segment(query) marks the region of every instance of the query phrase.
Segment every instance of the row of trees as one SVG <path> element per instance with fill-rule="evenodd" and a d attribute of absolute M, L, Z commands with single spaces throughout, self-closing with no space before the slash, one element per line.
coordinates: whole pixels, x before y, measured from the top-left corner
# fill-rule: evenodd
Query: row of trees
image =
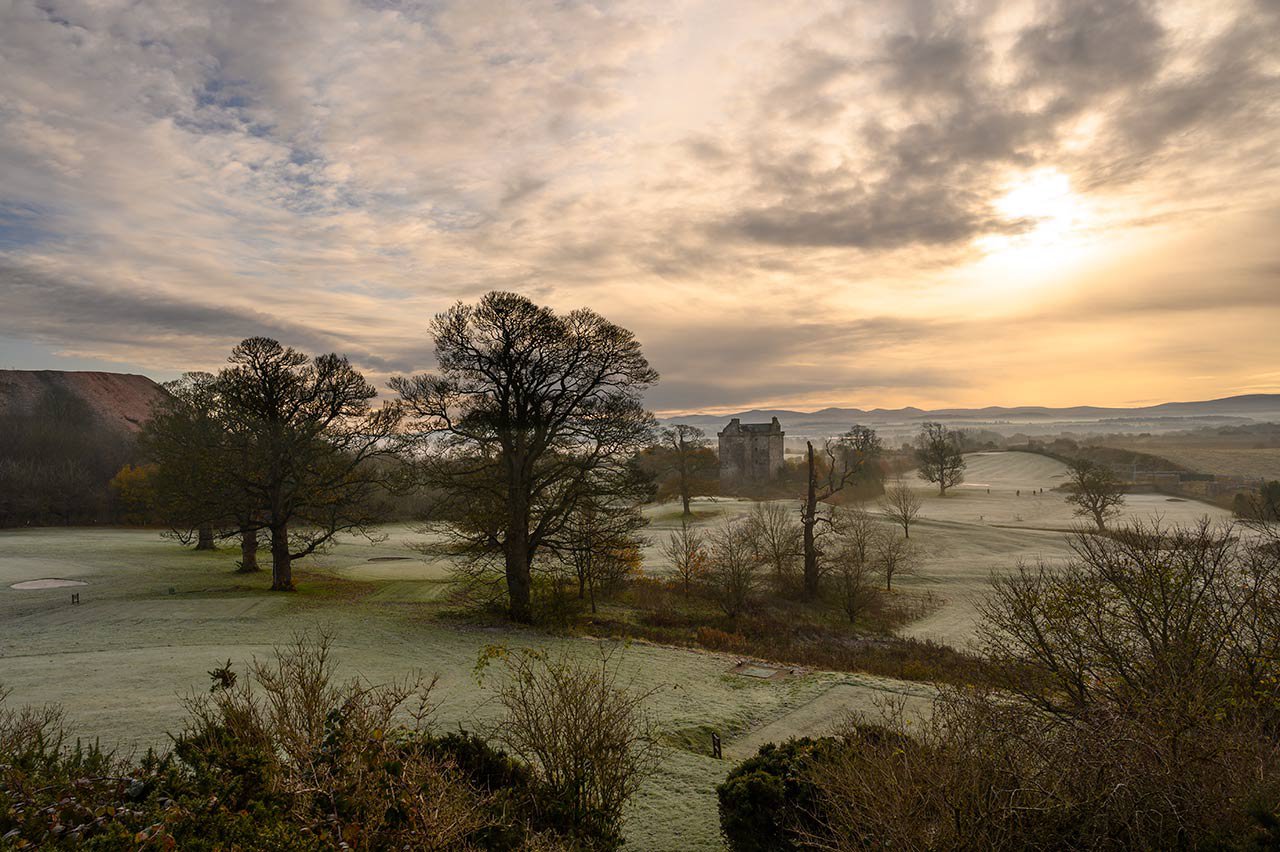
<path fill-rule="evenodd" d="M 332 354 L 311 358 L 267 338 L 250 338 L 234 348 L 227 367 L 215 374 L 192 373 L 170 386 L 170 396 L 147 425 L 142 442 L 157 468 L 148 488 L 171 527 L 203 531 L 201 538 L 240 537 L 243 570 L 256 569 L 256 537 L 264 530 L 270 540 L 273 590 L 292 589 L 292 562 L 322 548 L 343 532 L 369 532 L 386 510 L 378 504 L 388 496 L 416 485 L 431 495 L 430 516 L 449 525 L 457 553 L 485 563 L 500 562 L 512 618 L 531 620 L 532 567 L 540 555 L 581 566 L 585 584 L 593 561 L 612 554 L 634 524 L 638 505 L 652 496 L 651 482 L 636 462 L 650 442 L 655 423 L 642 404 L 641 393 L 658 379 L 631 333 L 584 309 L 560 315 L 515 294 L 494 292 L 475 305 L 458 304 L 431 321 L 438 365 L 437 373 L 394 377 L 390 384 L 399 397 L 374 408 L 375 388 L 343 358 Z M 676 430 L 671 443 L 685 506 L 701 466 L 699 436 Z"/>
<path fill-rule="evenodd" d="M 583 596 L 595 593 L 594 578 L 623 569 L 635 549 L 640 505 L 653 497 L 655 472 L 689 517 L 691 497 L 706 489 L 715 458 L 702 431 L 682 424 L 665 430 L 654 447 L 655 422 L 642 403 L 642 393 L 658 379 L 632 334 L 586 309 L 559 315 L 516 294 L 494 292 L 474 305 L 458 304 L 431 321 L 438 371 L 390 380 L 398 397 L 374 408 L 375 389 L 345 359 L 332 354 L 312 358 L 264 337 L 242 341 L 218 374 L 191 373 L 169 386 L 170 396 L 147 425 L 142 443 L 156 467 L 145 488 L 172 527 L 200 531 L 200 542 L 239 536 L 242 570 L 256 570 L 259 532 L 270 539 L 273 590 L 292 589 L 292 562 L 322 548 L 343 532 L 368 532 L 381 515 L 379 501 L 404 489 L 420 487 L 430 496 L 428 515 L 449 530 L 452 552 L 469 560 L 479 572 L 500 569 L 512 618 L 530 621 L 534 560 L 572 568 Z M 833 527 L 829 501 L 854 480 L 879 471 L 880 441 L 871 429 L 856 427 L 848 433 L 808 449 L 806 490 L 800 520 L 805 595 L 817 594 L 823 540 Z"/>
<path fill-rule="evenodd" d="M 438 367 L 435 373 L 393 377 L 394 398 L 375 408 L 376 389 L 342 357 L 328 354 L 312 358 L 264 337 L 242 341 L 218 374 L 191 373 L 169 386 L 170 396 L 150 421 L 141 441 L 156 467 L 143 488 L 174 528 L 196 530 L 205 547 L 218 538 L 239 537 L 242 570 L 256 570 L 259 534 L 266 533 L 271 549 L 272 589 L 292 589 L 292 562 L 325 547 L 342 533 L 371 533 L 393 495 L 417 488 L 428 496 L 427 515 L 449 533 L 451 554 L 463 557 L 478 577 L 500 575 L 512 618 L 530 622 L 534 566 L 539 559 L 577 577 L 579 596 L 594 598 L 599 578 L 622 575 L 638 561 L 639 506 L 659 493 L 679 498 L 685 519 L 691 517 L 691 497 L 711 489 L 715 457 L 703 432 L 683 424 L 658 432 L 641 394 L 658 380 L 633 335 L 585 308 L 560 315 L 517 294 L 493 292 L 472 305 L 460 303 L 431 320 Z M 827 541 L 839 533 L 832 505 L 851 484 L 882 477 L 882 442 L 872 429 L 855 425 L 849 432 L 807 447 L 798 544 L 803 594 L 811 599 L 841 546 Z M 938 485 L 941 495 L 964 479 L 963 433 L 926 422 L 915 444 L 919 476 Z M 881 506 L 908 540 L 920 498 L 900 480 L 885 491 Z M 737 549 L 724 541 L 718 549 L 728 555 Z"/>
<path fill-rule="evenodd" d="M 378 498 L 406 484 L 400 466 L 402 408 L 397 405 L 372 406 L 377 390 L 343 358 L 332 354 L 311 358 L 267 338 L 249 338 L 233 348 L 228 366 L 217 374 L 190 373 L 167 387 L 170 396 L 157 408 L 141 437 L 142 446 L 156 465 L 148 488 L 167 522 L 175 528 L 197 530 L 207 547 L 214 537 L 239 536 L 242 549 L 241 570 L 256 571 L 258 534 L 266 531 L 271 549 L 272 590 L 292 590 L 292 562 L 323 548 L 343 531 L 368 531 L 382 516 Z"/>
<path fill-rule="evenodd" d="M 736 618 L 750 607 L 754 598 L 767 586 L 776 594 L 787 595 L 799 589 L 803 595 L 808 585 L 803 520 L 778 502 L 757 503 L 749 516 L 705 531 L 684 523 L 662 543 L 662 553 L 686 596 L 698 589 L 711 594 L 727 617 Z M 919 561 L 920 551 L 894 527 L 888 527 L 862 506 L 837 507 L 824 516 L 823 543 L 817 562 L 819 580 L 831 583 L 839 604 L 851 623 L 856 623 L 876 597 L 875 586 L 878 579 L 889 592 L 895 577 L 913 571 Z"/>

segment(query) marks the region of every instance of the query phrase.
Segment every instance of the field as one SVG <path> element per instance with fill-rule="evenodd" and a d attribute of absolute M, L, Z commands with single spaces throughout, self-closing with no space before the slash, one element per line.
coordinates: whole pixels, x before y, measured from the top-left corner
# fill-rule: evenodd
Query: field
<path fill-rule="evenodd" d="M 1169 445 L 1159 444 L 1148 450 L 1196 472 L 1218 475 L 1237 476 L 1254 479 L 1280 480 L 1280 448 L 1207 448 L 1196 446 Z"/>
<path fill-rule="evenodd" d="M 106 529 L 0 530 L 0 683 L 12 688 L 11 703 L 62 702 L 78 732 L 127 749 L 161 746 L 182 721 L 182 695 L 207 687 L 209 670 L 229 659 L 238 665 L 303 629 L 332 633 L 344 669 L 378 682 L 417 670 L 440 675 L 436 721 L 441 728 L 479 727 L 495 715 L 489 690 L 472 675 L 477 656 L 487 644 L 555 646 L 572 653 L 595 653 L 595 640 L 557 639 L 510 627 L 478 627 L 443 617 L 441 600 L 448 587 L 447 565 L 422 562 L 408 546 L 418 536 L 406 527 L 393 527 L 383 543 L 345 542 L 329 554 L 299 563 L 295 570 L 300 591 L 292 596 L 268 593 L 266 575 L 244 576 L 231 573 L 237 552 L 189 552 L 149 531 Z M 667 741 L 661 766 L 628 812 L 626 831 L 631 848 L 646 850 L 718 849 L 714 788 L 732 764 L 766 741 L 825 731 L 848 710 L 872 710 L 887 701 L 904 701 L 911 712 L 926 712 L 931 691 L 925 686 L 854 674 L 814 672 L 783 680 L 758 680 L 728 672 L 738 661 L 730 656 L 636 643 L 622 650 L 624 673 L 640 687 L 661 687 L 649 706 Z M 932 591 L 943 603 L 933 614 L 903 632 L 963 644 L 972 640 L 977 604 L 991 574 L 1026 560 L 1062 558 L 1064 533 L 1074 520 L 1061 495 L 1048 490 L 1062 481 L 1063 465 L 1036 455 L 1006 453 L 971 455 L 967 484 L 942 500 L 921 486 L 926 503 L 912 536 L 928 554 L 919 573 L 901 579 L 903 589 Z M 1170 522 L 1227 514 L 1209 506 L 1152 495 L 1133 495 L 1126 511 L 1135 516 L 1163 515 Z M 744 501 L 697 501 L 700 525 L 750 510 Z M 652 507 L 649 535 L 656 542 L 680 522 L 672 505 Z M 14 583 L 47 578 L 78 580 L 88 585 L 27 590 L 9 588 Z M 727 761 L 717 761 L 703 754 L 710 730 L 723 735 Z M 659 571 L 657 549 L 646 550 L 646 570 Z"/>

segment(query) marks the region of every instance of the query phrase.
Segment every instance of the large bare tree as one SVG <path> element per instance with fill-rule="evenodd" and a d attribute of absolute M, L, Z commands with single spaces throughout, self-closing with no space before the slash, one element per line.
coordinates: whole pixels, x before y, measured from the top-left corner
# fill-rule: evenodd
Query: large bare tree
<path fill-rule="evenodd" d="M 947 489 L 962 482 L 966 465 L 962 450 L 963 434 L 960 430 L 948 429 L 943 423 L 925 422 L 916 440 L 916 451 L 920 478 L 938 485 L 940 496 L 945 496 Z"/>
<path fill-rule="evenodd" d="M 238 343 L 213 385 L 225 430 L 219 450 L 220 488 L 231 495 L 231 510 L 253 509 L 246 528 L 267 529 L 270 537 L 273 591 L 293 590 L 292 562 L 324 548 L 341 532 L 368 532 L 382 518 L 376 501 L 393 483 L 397 428 L 402 417 L 399 405 L 371 406 L 377 390 L 343 357 L 333 354 L 310 357 L 269 338 L 255 337 Z"/>
<path fill-rule="evenodd" d="M 856 425 L 845 434 L 825 441 L 820 455 L 816 453 L 812 442 L 807 442 L 807 489 L 801 512 L 804 594 L 811 598 L 818 595 L 821 574 L 820 553 L 820 538 L 830 525 L 830 515 L 820 510 L 820 505 L 841 491 L 856 479 L 873 471 L 873 464 L 882 452 L 882 444 L 875 431 L 867 427 Z"/>
<path fill-rule="evenodd" d="M 629 460 L 650 441 L 655 422 L 642 405 L 641 393 L 659 378 L 645 359 L 633 334 L 585 308 L 561 315 L 514 293 L 490 292 L 474 305 L 459 303 L 431 320 L 439 373 L 393 378 L 392 385 L 415 417 L 414 429 L 427 444 L 423 467 L 428 485 L 443 497 L 442 513 L 476 552 L 502 558 L 510 615 L 516 621 L 531 622 L 532 567 L 539 550 L 561 551 L 570 519 L 581 502 L 630 504 L 641 498 Z"/>

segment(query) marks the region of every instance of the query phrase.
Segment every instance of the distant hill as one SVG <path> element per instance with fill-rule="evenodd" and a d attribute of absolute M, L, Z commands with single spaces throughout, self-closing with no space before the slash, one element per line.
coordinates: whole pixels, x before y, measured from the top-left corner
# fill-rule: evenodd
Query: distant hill
<path fill-rule="evenodd" d="M 151 379 L 140 375 L 102 372 L 42 370 L 38 371 L 0 370 L 0 415 L 19 415 L 28 413 L 50 396 L 69 396 L 82 402 L 105 428 L 124 434 L 135 434 L 149 417 L 153 404 L 165 396 L 165 391 Z"/>
<path fill-rule="evenodd" d="M 911 426 L 927 420 L 954 421 L 987 425 L 1000 424 L 1013 428 L 1053 424 L 1062 428 L 1087 425 L 1094 429 L 1159 428 L 1187 428 L 1189 422 L 1198 419 L 1280 420 L 1280 394 L 1251 394 L 1204 401 L 1172 402 L 1140 407 L 1114 407 L 1080 406 L 1060 408 L 1037 406 L 924 409 L 909 407 L 897 409 L 826 408 L 810 412 L 781 409 L 773 410 L 756 409 L 734 414 L 717 415 L 695 414 L 663 419 L 665 423 L 689 423 L 711 432 L 718 431 L 735 416 L 745 422 L 766 422 L 776 416 L 785 429 L 800 433 L 832 433 L 845 430 L 855 423 L 873 426 Z"/>

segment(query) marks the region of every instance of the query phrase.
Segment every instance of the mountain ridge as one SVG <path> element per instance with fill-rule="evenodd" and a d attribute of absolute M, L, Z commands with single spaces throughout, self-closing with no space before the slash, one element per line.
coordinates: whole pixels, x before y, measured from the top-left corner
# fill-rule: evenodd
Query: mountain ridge
<path fill-rule="evenodd" d="M 784 425 L 813 425 L 838 421 L 857 422 L 860 418 L 872 422 L 922 419 L 969 419 L 986 421 L 1010 418 L 1027 419 L 1105 419 L 1140 416 L 1150 417 L 1211 415 L 1228 416 L 1280 416 L 1280 394 L 1243 394 L 1207 400 L 1164 402 L 1152 405 L 1121 407 L 1084 405 L 1064 407 L 1036 406 L 988 406 L 977 408 L 952 407 L 933 409 L 923 409 L 913 406 L 894 409 L 877 408 L 871 409 L 828 407 L 809 412 L 786 409 L 753 409 L 737 413 L 720 415 L 699 413 L 659 419 L 663 422 L 699 424 L 726 423 L 734 417 L 746 422 L 767 421 L 776 416 Z"/>

